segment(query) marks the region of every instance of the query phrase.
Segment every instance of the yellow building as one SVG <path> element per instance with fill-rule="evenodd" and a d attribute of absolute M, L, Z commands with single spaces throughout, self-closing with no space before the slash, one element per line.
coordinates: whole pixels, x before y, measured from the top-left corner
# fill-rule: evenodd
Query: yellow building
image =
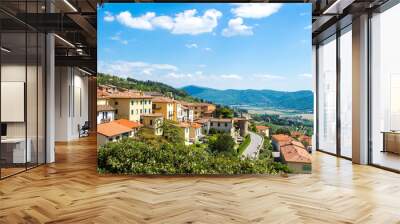
<path fill-rule="evenodd" d="M 184 121 L 184 107 L 180 101 L 174 100 L 174 113 L 173 120 L 179 122 L 180 122 Z"/>
<path fill-rule="evenodd" d="M 154 131 L 154 135 L 158 135 L 159 136 L 163 134 L 163 128 L 162 130 L 163 120 L 163 115 L 158 113 L 154 113 L 156 114 L 150 114 L 142 115 L 141 117 L 141 121 L 144 127 L 146 128 L 153 129 Z"/>
<path fill-rule="evenodd" d="M 152 109 L 153 113 L 159 113 L 163 115 L 164 119 L 170 120 L 174 120 L 174 100 L 170 98 L 164 97 L 154 97 L 152 100 Z"/>
<path fill-rule="evenodd" d="M 142 94 L 144 93 L 132 92 L 128 91 L 126 92 L 118 92 L 110 94 L 111 95 L 107 97 L 110 99 L 110 103 L 116 110 L 116 115 L 118 119 L 127 119 L 131 121 L 139 122 L 142 115 L 152 114 L 152 97 Z"/>

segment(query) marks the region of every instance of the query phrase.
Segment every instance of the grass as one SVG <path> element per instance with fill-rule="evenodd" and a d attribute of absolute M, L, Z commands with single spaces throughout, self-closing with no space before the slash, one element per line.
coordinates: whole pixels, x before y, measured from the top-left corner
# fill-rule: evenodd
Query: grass
<path fill-rule="evenodd" d="M 251 141 L 250 134 L 248 134 L 245 138 L 244 140 L 239 146 L 237 150 L 238 151 L 238 155 L 242 155 L 242 154 L 248 146 L 249 145 Z"/>

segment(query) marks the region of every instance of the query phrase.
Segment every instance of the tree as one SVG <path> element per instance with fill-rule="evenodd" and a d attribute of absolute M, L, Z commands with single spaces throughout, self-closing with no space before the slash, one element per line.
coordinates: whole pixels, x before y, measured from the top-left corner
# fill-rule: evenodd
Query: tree
<path fill-rule="evenodd" d="M 234 114 L 233 110 L 228 107 L 224 106 L 217 105 L 215 112 L 216 117 L 229 118 L 233 118 Z"/>
<path fill-rule="evenodd" d="M 234 150 L 235 144 L 234 140 L 229 134 L 223 133 L 221 134 L 215 134 L 216 138 L 210 138 L 209 144 L 209 148 L 211 152 L 216 153 L 220 153 L 229 154 L 231 155 L 236 153 L 235 148 Z"/>
<path fill-rule="evenodd" d="M 174 125 L 171 121 L 166 121 L 166 119 L 163 123 L 162 127 L 163 129 L 163 137 L 169 142 L 175 144 L 184 144 L 184 134 L 182 129 Z"/>
<path fill-rule="evenodd" d="M 278 128 L 275 132 L 275 134 L 282 134 L 289 135 L 290 137 L 291 134 L 289 129 L 284 127 L 280 127 L 282 128 Z"/>

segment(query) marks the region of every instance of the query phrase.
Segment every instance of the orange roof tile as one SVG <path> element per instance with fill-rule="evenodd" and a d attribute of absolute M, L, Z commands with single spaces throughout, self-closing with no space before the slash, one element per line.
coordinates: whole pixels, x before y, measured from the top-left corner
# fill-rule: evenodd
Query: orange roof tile
<path fill-rule="evenodd" d="M 201 128 L 202 126 L 198 123 L 191 123 L 191 127 L 194 128 Z"/>
<path fill-rule="evenodd" d="M 282 134 L 278 134 L 276 135 L 272 135 L 272 140 L 278 142 L 279 146 L 280 144 L 281 146 L 289 143 L 293 140 L 292 137 L 291 137 L 287 135 Z"/>
<path fill-rule="evenodd" d="M 152 101 L 152 102 L 157 103 L 173 103 L 174 101 L 173 99 L 166 97 L 154 97 Z"/>
<path fill-rule="evenodd" d="M 189 128 L 191 125 L 188 123 L 182 122 L 178 124 L 176 124 L 176 126 L 184 128 Z"/>
<path fill-rule="evenodd" d="M 113 121 L 119 124 L 127 127 L 132 129 L 141 127 L 143 125 L 138 122 L 130 121 L 126 119 L 120 119 Z"/>
<path fill-rule="evenodd" d="M 256 126 L 256 129 L 262 131 L 269 129 L 269 127 L 268 126 L 264 126 L 260 125 L 261 126 Z"/>
<path fill-rule="evenodd" d="M 211 118 L 210 121 L 213 122 L 232 122 L 233 120 L 234 119 L 226 118 Z"/>
<path fill-rule="evenodd" d="M 106 123 L 100 124 L 97 125 L 97 133 L 103 135 L 107 137 L 110 137 L 126 133 L 132 131 L 132 129 L 125 126 L 117 123 L 113 121 L 113 122 Z"/>
<path fill-rule="evenodd" d="M 151 99 L 152 97 L 153 96 L 144 95 L 140 93 L 131 91 L 127 91 L 123 92 L 116 92 L 109 94 L 108 98 L 116 98 L 133 99 Z"/>
<path fill-rule="evenodd" d="M 285 161 L 288 162 L 308 163 L 311 163 L 312 158 L 310 154 L 302 147 L 298 146 L 294 144 L 290 144 L 281 147 L 280 150 Z"/>

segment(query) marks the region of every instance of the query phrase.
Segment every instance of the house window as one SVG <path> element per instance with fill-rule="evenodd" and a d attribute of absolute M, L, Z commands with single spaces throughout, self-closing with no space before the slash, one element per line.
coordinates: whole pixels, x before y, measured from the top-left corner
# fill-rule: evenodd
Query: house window
<path fill-rule="evenodd" d="M 229 126 L 228 125 L 228 123 L 225 123 L 225 127 Z"/>
<path fill-rule="evenodd" d="M 150 120 L 150 124 L 152 127 L 153 123 L 153 120 Z"/>
<path fill-rule="evenodd" d="M 140 111 L 141 115 L 143 112 L 143 110 L 141 108 Z"/>
<path fill-rule="evenodd" d="M 131 110 L 131 115 L 135 114 L 134 113 L 134 110 Z"/>
<path fill-rule="evenodd" d="M 219 128 L 220 126 L 220 122 L 219 121 L 217 125 L 218 125 Z"/>
<path fill-rule="evenodd" d="M 134 105 L 134 101 L 132 99 L 131 104 L 132 105 Z"/>
<path fill-rule="evenodd" d="M 113 104 L 118 105 L 118 101 L 117 101 Z"/>
<path fill-rule="evenodd" d="M 214 125 L 212 121 L 210 124 L 210 126 L 213 126 Z"/>
<path fill-rule="evenodd" d="M 144 109 L 144 113 L 146 114 L 147 113 L 147 109 Z"/>

